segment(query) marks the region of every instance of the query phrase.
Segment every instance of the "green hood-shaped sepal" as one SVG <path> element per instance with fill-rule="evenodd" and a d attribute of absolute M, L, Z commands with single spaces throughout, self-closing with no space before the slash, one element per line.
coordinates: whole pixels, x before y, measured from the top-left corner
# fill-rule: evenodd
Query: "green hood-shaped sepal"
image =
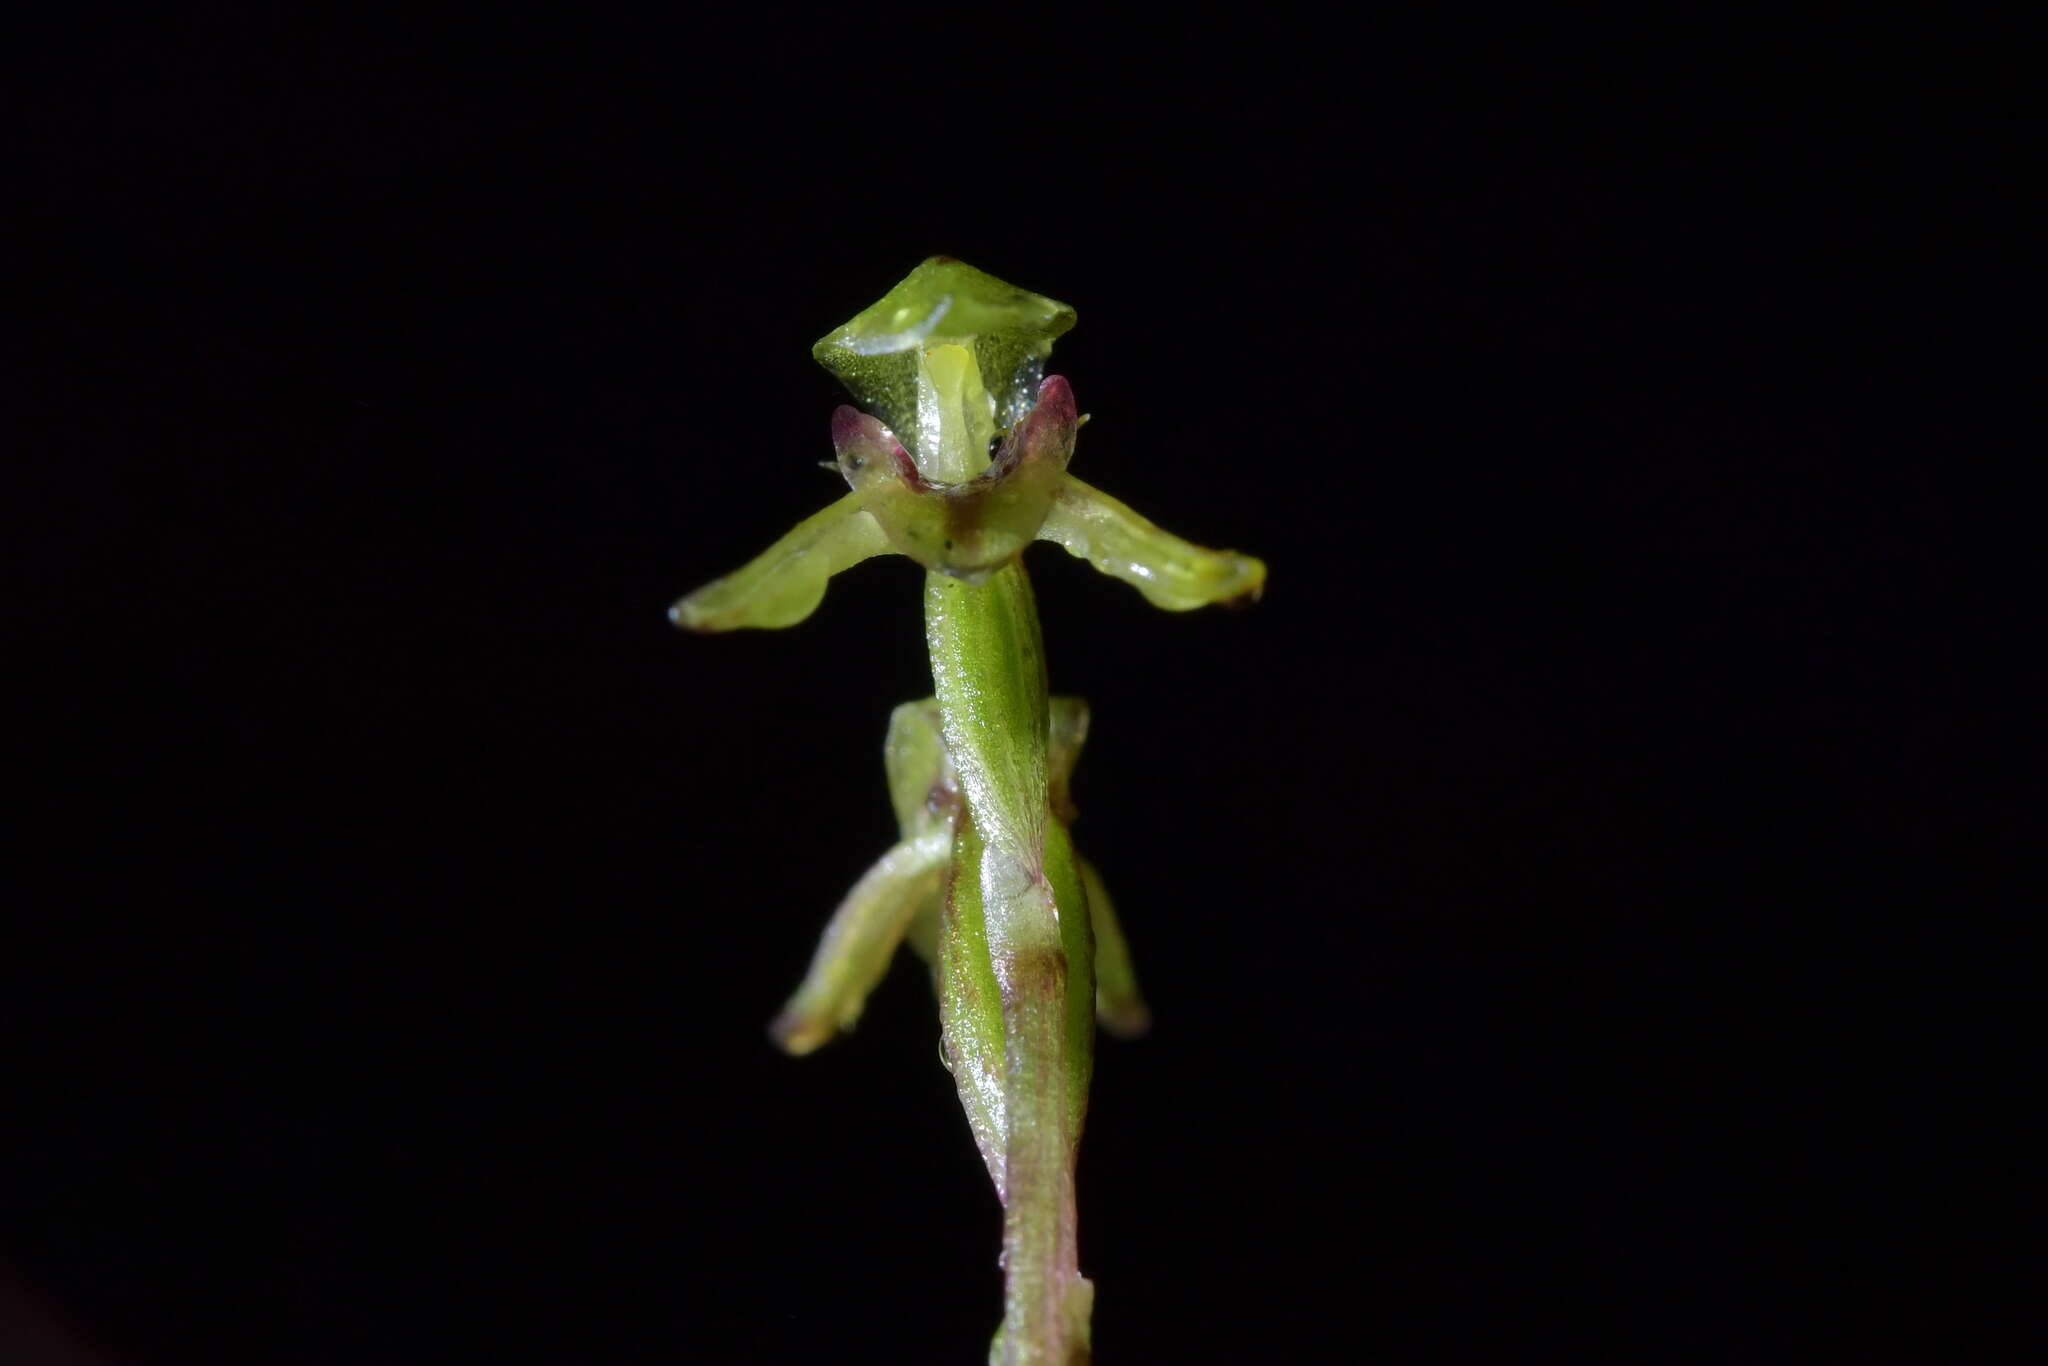
<path fill-rule="evenodd" d="M 974 357 L 988 404 L 990 430 L 1008 430 L 1032 408 L 1053 342 L 1075 324 L 1076 312 L 1066 304 L 1015 287 L 949 256 L 925 260 L 876 303 L 814 345 L 813 358 L 834 374 L 865 408 L 901 435 L 920 463 L 935 456 L 931 421 L 920 422 L 918 377 L 920 360 L 929 348 L 949 344 L 967 347 Z"/>

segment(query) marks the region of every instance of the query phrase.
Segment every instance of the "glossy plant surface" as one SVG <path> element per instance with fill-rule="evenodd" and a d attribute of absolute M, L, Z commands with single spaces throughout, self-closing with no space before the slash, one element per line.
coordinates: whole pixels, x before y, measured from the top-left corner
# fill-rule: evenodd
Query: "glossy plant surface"
<path fill-rule="evenodd" d="M 855 884 L 832 918 L 804 981 L 771 1027 L 778 1044 L 800 1055 L 853 1026 L 899 944 L 907 940 L 930 964 L 940 1005 L 943 1048 L 972 1131 L 1004 1207 L 1005 1319 L 989 1355 L 993 1363 L 1071 1366 L 1088 1360 L 1092 1286 L 1078 1270 L 1074 1177 L 1097 1021 L 1117 1034 L 1140 1034 L 1149 1022 L 1114 910 L 1097 872 L 1074 851 L 1067 783 L 1088 731 L 1086 704 L 1050 695 L 1035 601 L 1019 556 L 1033 540 L 1051 540 L 1170 611 L 1259 597 L 1266 571 L 1256 558 L 1192 546 L 1067 473 L 1081 419 L 1066 380 L 1042 373 L 1054 340 L 1074 324 L 1074 310 L 947 258 L 932 258 L 813 350 L 870 411 L 841 406 L 830 422 L 838 469 L 852 491 L 800 524 L 743 567 L 677 602 L 672 620 L 697 632 L 794 625 L 815 610 L 832 575 L 875 554 L 902 553 L 926 569 L 924 609 L 935 697 L 896 708 L 884 754 L 901 839 Z"/>

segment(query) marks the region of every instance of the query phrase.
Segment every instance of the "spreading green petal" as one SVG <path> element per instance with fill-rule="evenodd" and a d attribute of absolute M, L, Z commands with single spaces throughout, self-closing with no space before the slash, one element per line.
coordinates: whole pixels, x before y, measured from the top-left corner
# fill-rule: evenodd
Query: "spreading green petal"
<path fill-rule="evenodd" d="M 883 975 L 914 916 L 931 911 L 939 898 L 952 841 L 948 831 L 897 844 L 854 886 L 831 920 L 802 984 L 770 1027 L 771 1036 L 790 1054 L 804 1055 L 854 1027 L 870 994 Z"/>
<path fill-rule="evenodd" d="M 1231 551 L 1208 550 L 1168 533 L 1112 497 L 1070 475 L 1062 481 L 1038 537 L 1055 542 L 1104 573 L 1134 585 L 1153 605 L 1176 612 L 1213 604 L 1257 599 L 1263 590 L 1267 570 L 1261 560 Z"/>
<path fill-rule="evenodd" d="M 890 552 L 892 546 L 878 523 L 862 509 L 863 495 L 855 491 L 804 521 L 744 567 L 683 598 L 670 609 L 671 620 L 687 630 L 713 632 L 749 627 L 776 628 L 790 626 L 810 616 L 822 599 L 829 577 L 867 558 Z"/>

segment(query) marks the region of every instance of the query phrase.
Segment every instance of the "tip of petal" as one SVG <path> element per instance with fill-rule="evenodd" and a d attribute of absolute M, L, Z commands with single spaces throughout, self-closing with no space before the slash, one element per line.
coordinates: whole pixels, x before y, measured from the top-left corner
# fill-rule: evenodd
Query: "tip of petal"
<path fill-rule="evenodd" d="M 1097 1002 L 1097 1020 L 1107 1032 L 1120 1039 L 1133 1040 L 1145 1036 L 1151 1028 L 1152 1018 L 1144 1002 L 1136 1000 L 1121 1000 L 1114 1002 Z"/>
<path fill-rule="evenodd" d="M 1050 375 L 1040 383 L 1034 417 L 1042 414 L 1044 419 L 1062 423 L 1078 423 L 1078 411 L 1070 384 L 1062 375 Z"/>
<path fill-rule="evenodd" d="M 851 443 L 864 439 L 872 439 L 879 434 L 874 430 L 882 426 L 879 422 L 850 405 L 839 405 L 833 411 L 830 424 L 831 438 L 836 448 L 841 448 Z"/>
<path fill-rule="evenodd" d="M 773 1042 L 791 1056 L 802 1056 L 816 1050 L 834 1037 L 835 1032 L 829 1019 L 786 1009 L 769 1024 L 768 1033 Z"/>

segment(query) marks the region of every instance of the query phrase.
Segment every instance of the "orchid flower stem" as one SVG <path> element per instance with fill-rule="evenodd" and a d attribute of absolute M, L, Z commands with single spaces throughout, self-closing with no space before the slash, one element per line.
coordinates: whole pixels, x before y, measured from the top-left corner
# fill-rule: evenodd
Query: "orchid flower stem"
<path fill-rule="evenodd" d="M 1082 880 L 1063 825 L 1050 817 L 1047 752 L 1050 722 L 1042 640 L 1033 594 L 1023 567 L 1013 562 L 977 586 L 935 572 L 926 576 L 927 633 L 941 722 L 965 801 L 967 836 L 956 841 L 943 943 L 980 939 L 998 1009 L 945 1012 L 945 1039 L 971 1123 L 1004 1203 L 1005 1324 L 995 1361 L 1060 1365 L 1085 1358 L 1090 1287 L 1078 1270 L 1074 1168 L 1092 1061 L 1093 1007 L 1092 935 Z"/>

